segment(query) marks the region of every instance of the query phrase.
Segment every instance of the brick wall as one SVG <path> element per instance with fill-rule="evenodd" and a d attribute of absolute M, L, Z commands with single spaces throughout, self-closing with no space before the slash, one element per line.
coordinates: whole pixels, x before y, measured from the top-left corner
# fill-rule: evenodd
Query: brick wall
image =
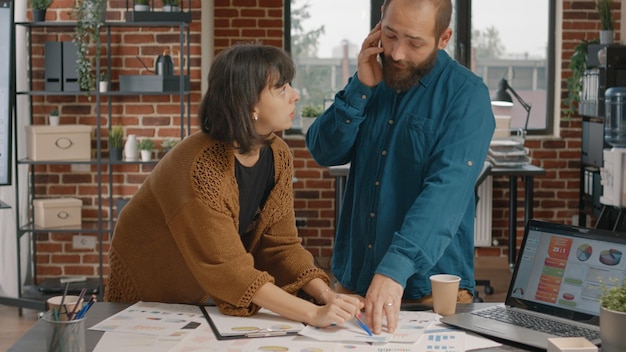
<path fill-rule="evenodd" d="M 546 176 L 535 177 L 534 218 L 559 222 L 570 223 L 572 216 L 578 213 L 579 165 L 581 141 L 581 117 L 560 121 L 561 137 L 529 138 L 527 143 L 534 163 L 546 169 Z M 299 228 L 304 245 L 325 263 L 332 253 L 334 216 L 334 178 L 310 158 L 302 136 L 286 135 L 285 138 L 293 150 L 295 170 L 295 209 L 297 218 L 306 219 L 306 225 Z M 283 46 L 283 9 L 281 0 L 214 0 L 214 46 L 216 52 L 238 42 L 262 41 L 266 44 Z M 112 106 L 113 124 L 124 124 L 126 133 L 136 133 L 140 138 L 149 136 L 158 139 L 178 134 L 178 98 L 166 96 L 146 96 L 142 97 L 116 97 Z M 154 65 L 153 60 L 163 49 L 177 43 L 177 30 L 162 30 L 145 28 L 135 31 L 126 29 L 115 32 L 113 36 L 114 48 L 113 90 L 117 90 L 118 74 L 146 73 L 135 56 L 139 54 L 150 68 Z M 98 252 L 71 249 L 71 233 L 39 234 L 37 250 L 38 272 L 40 277 L 77 274 L 97 275 Z M 84 201 L 83 218 L 96 218 L 97 194 L 95 168 L 85 173 L 70 172 L 70 167 L 65 165 L 37 166 L 37 195 L 56 196 L 76 195 Z M 574 47 L 583 39 L 594 39 L 600 27 L 593 0 L 563 0 L 563 41 L 561 63 L 563 78 L 560 83 L 563 91 L 561 99 L 567 95 L 565 80 L 570 73 L 567 66 Z M 95 104 L 82 96 L 34 97 L 35 123 L 43 123 L 51 107 L 59 107 L 62 123 L 79 123 L 95 125 Z M 494 179 L 493 234 L 501 246 L 477 249 L 477 255 L 506 255 L 508 232 L 508 178 Z M 194 21 L 191 26 L 191 49 L 192 123 L 195 123 L 195 111 L 200 98 L 200 17 L 200 0 L 192 1 Z M 114 167 L 114 193 L 120 197 L 129 197 L 135 192 L 151 168 L 147 166 L 127 165 Z M 36 88 L 43 86 L 43 41 L 69 37 L 71 32 L 60 33 L 56 30 L 34 34 L 33 74 Z M 48 20 L 64 20 L 73 1 L 55 0 L 47 15 Z M 109 1 L 108 20 L 119 20 L 124 12 L 125 0 Z M 518 199 L 520 206 L 518 213 L 519 237 L 521 241 L 523 190 L 523 184 L 520 179 Z M 614 17 L 619 20 L 619 3 L 616 1 Z M 105 238 L 104 252 L 108 250 L 109 238 Z M 104 182 L 108 182 L 108 171 L 105 167 Z M 107 100 L 100 106 L 107 112 Z"/>

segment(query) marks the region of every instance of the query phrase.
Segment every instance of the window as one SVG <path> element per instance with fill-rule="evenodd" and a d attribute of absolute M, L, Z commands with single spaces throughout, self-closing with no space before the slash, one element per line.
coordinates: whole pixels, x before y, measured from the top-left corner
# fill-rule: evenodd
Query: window
<path fill-rule="evenodd" d="M 370 29 L 370 0 L 292 0 L 285 3 L 289 8 L 284 12 L 290 16 L 285 18 L 286 28 L 285 48 L 290 53 L 296 65 L 296 76 L 292 84 L 299 92 L 301 99 L 299 103 L 299 110 L 304 106 L 312 104 L 324 107 L 325 100 L 333 99 L 335 94 L 347 83 L 348 78 L 353 75 L 357 68 L 356 62 L 362 41 Z M 300 117 L 297 113 L 293 128 L 301 128 L 301 122 Z"/>
<path fill-rule="evenodd" d="M 501 79 L 506 78 L 512 88 L 532 107 L 528 125 L 529 134 L 553 134 L 555 52 L 554 34 L 556 0 L 453 0 L 454 10 L 451 26 L 455 35 L 446 50 L 461 63 L 483 78 L 492 93 L 496 90 Z M 322 105 L 325 99 L 331 99 L 337 91 L 341 89 L 356 70 L 356 58 L 362 41 L 370 30 L 378 21 L 383 0 L 286 0 L 286 30 L 285 47 L 292 55 L 297 67 L 296 79 L 293 84 L 301 94 L 301 107 L 310 103 Z M 511 129 L 525 126 L 526 112 L 515 100 L 512 108 L 494 108 L 494 115 L 511 115 Z M 301 125 L 298 117 L 294 123 L 295 129 Z"/>
<path fill-rule="evenodd" d="M 460 62 L 482 77 L 492 93 L 496 90 L 501 79 L 506 78 L 510 86 L 520 95 L 523 100 L 532 106 L 528 126 L 528 133 L 532 135 L 552 134 L 554 129 L 555 79 L 555 46 L 554 41 L 556 4 L 556 0 L 526 0 L 522 1 L 482 0 L 453 0 L 455 8 L 452 27 L 455 33 L 453 40 L 448 46 L 448 51 Z M 527 113 L 514 98 L 513 108 L 502 108 L 494 107 L 494 114 L 511 116 L 511 129 L 524 127 Z"/>

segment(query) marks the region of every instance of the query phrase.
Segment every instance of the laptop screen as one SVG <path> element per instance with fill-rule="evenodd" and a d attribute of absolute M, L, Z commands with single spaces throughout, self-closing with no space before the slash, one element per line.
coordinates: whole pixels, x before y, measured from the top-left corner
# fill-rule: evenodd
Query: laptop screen
<path fill-rule="evenodd" d="M 598 296 L 601 292 L 601 282 L 605 282 L 608 288 L 615 285 L 615 278 L 620 286 L 626 274 L 626 258 L 622 258 L 626 251 L 626 235 L 610 231 L 555 224 L 531 220 L 528 224 L 505 304 L 577 320 L 594 323 L 600 311 Z"/>

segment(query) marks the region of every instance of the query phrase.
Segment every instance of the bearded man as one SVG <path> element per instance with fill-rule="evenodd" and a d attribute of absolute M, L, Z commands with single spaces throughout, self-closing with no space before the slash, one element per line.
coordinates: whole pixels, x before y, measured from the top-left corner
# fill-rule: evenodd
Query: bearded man
<path fill-rule="evenodd" d="M 432 300 L 429 276 L 436 274 L 452 274 L 461 277 L 457 302 L 471 302 L 474 289 L 474 185 L 483 165 L 495 126 L 488 90 L 482 79 L 452 59 L 444 50 L 453 34 L 449 27 L 452 10 L 451 0 L 386 0 L 381 9 L 382 18 L 364 40 L 359 54 L 357 72 L 335 97 L 333 105 L 308 129 L 306 144 L 314 159 L 323 167 L 351 163 L 343 203 L 337 225 L 332 264 L 338 292 L 356 294 L 364 301 L 367 323 L 376 335 L 382 331 L 382 317 L 386 318 L 387 332 L 396 330 L 401 302 L 428 302 Z"/>

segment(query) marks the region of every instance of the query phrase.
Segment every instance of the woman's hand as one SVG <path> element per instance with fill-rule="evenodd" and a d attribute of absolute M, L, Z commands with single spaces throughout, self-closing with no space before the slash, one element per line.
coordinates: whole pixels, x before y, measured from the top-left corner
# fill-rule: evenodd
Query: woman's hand
<path fill-rule="evenodd" d="M 310 320 L 304 322 L 310 325 L 318 327 L 327 327 L 333 325 L 341 325 L 355 317 L 360 311 L 364 307 L 363 302 L 356 297 L 352 295 L 337 294 L 329 290 L 328 298 L 324 301 L 327 303 L 323 306 L 317 306 L 317 308 Z"/>
<path fill-rule="evenodd" d="M 382 81 L 383 76 L 382 73 L 382 67 L 380 62 L 378 62 L 378 55 L 383 52 L 383 48 L 379 45 L 381 37 L 381 23 L 379 22 L 372 30 L 363 42 L 358 58 L 357 76 L 360 82 L 369 87 L 373 87 Z"/>

